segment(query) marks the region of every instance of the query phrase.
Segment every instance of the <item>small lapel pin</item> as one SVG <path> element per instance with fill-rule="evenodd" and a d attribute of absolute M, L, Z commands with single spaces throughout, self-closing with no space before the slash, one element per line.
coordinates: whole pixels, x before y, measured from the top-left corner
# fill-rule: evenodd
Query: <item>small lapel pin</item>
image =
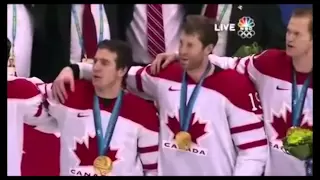
<path fill-rule="evenodd" d="M 242 10 L 243 6 L 241 5 L 239 5 L 238 8 L 240 10 Z"/>

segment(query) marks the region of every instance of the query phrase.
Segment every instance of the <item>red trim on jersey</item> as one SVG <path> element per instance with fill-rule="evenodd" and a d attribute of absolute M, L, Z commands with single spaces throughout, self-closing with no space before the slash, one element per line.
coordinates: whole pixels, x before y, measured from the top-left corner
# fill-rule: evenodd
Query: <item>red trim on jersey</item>
<path fill-rule="evenodd" d="M 42 113 L 43 107 L 41 102 L 40 105 L 39 104 L 38 109 L 35 115 L 33 116 L 35 117 L 39 117 Z"/>
<path fill-rule="evenodd" d="M 143 89 L 142 80 L 141 75 L 143 71 L 145 68 L 146 67 L 144 67 L 140 68 L 136 73 L 136 77 L 135 75 L 136 79 L 136 84 L 137 88 L 140 92 L 144 92 Z"/>
<path fill-rule="evenodd" d="M 156 163 L 152 164 L 142 164 L 144 170 L 156 170 L 158 165 L 159 164 Z"/>
<path fill-rule="evenodd" d="M 20 99 L 27 99 L 32 98 L 40 94 L 41 94 L 39 90 L 36 85 L 29 81 L 25 79 L 16 79 L 12 81 L 7 81 L 7 98 Z"/>
<path fill-rule="evenodd" d="M 47 100 L 48 96 L 47 85 L 49 84 L 45 84 L 45 92 L 44 97 L 45 99 L 43 103 L 44 107 L 48 109 L 49 108 L 49 104 Z M 51 87 L 52 89 L 52 86 Z"/>
<path fill-rule="evenodd" d="M 252 130 L 262 128 L 264 126 L 263 122 L 256 122 L 258 123 L 249 124 L 241 126 L 234 127 L 230 129 L 231 133 L 232 134 L 239 133 Z"/>
<path fill-rule="evenodd" d="M 248 77 L 249 77 L 248 69 L 248 65 L 250 61 L 250 59 L 246 61 L 245 64 L 245 69 L 243 70 L 245 70 L 244 74 Z"/>
<path fill-rule="evenodd" d="M 238 146 L 239 149 L 244 150 L 257 147 L 262 146 L 264 146 L 268 144 L 267 139 L 261 139 L 263 140 L 254 141 L 252 142 L 239 145 Z"/>
<path fill-rule="evenodd" d="M 138 152 L 141 153 L 148 153 L 158 151 L 158 145 L 154 145 L 156 146 L 141 147 L 138 147 Z"/>
<path fill-rule="evenodd" d="M 236 65 L 234 69 L 236 70 L 238 66 L 240 63 L 241 58 L 238 58 L 236 61 Z"/>
<path fill-rule="evenodd" d="M 48 98 L 47 85 L 46 83 L 45 86 L 45 92 L 44 97 L 47 98 Z M 52 89 L 52 86 L 51 87 Z"/>

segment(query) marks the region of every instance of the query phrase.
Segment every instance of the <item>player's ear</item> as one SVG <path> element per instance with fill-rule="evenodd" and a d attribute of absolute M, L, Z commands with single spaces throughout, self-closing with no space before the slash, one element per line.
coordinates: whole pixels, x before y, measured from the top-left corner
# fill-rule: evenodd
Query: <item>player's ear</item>
<path fill-rule="evenodd" d="M 210 44 L 206 46 L 204 50 L 205 54 L 211 54 L 213 50 L 214 46 L 213 44 Z"/>
<path fill-rule="evenodd" d="M 121 77 L 125 76 L 126 72 L 127 74 L 128 68 L 126 67 L 122 68 L 121 67 L 118 71 L 118 75 Z"/>

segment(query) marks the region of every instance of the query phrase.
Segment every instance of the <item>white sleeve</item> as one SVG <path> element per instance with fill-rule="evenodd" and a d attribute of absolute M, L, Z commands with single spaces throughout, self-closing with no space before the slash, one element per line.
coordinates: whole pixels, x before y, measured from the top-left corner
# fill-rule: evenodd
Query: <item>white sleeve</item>
<path fill-rule="evenodd" d="M 236 176 L 261 176 L 264 170 L 265 165 L 267 160 L 268 152 L 268 143 L 266 134 L 264 129 L 264 125 L 262 119 L 262 108 L 260 103 L 258 100 L 258 94 L 255 89 L 251 82 L 245 77 L 245 78 L 233 80 L 237 83 L 233 85 L 237 91 L 232 92 L 237 95 L 230 95 L 229 102 L 227 102 L 227 112 L 231 135 L 234 143 L 237 148 L 238 152 L 237 158 L 233 175 Z"/>
<path fill-rule="evenodd" d="M 141 109 L 136 113 L 141 113 L 144 115 L 140 116 L 140 126 L 138 134 L 138 154 L 143 166 L 144 175 L 149 176 L 154 176 L 158 175 L 158 160 L 159 150 L 158 152 L 159 146 L 159 125 L 160 127 L 159 121 L 156 109 L 152 104 L 145 102 L 142 103 L 138 105 Z"/>
<path fill-rule="evenodd" d="M 256 66 L 261 60 L 267 56 L 268 56 L 270 50 L 265 50 L 259 54 L 255 54 L 241 58 L 235 57 L 220 57 L 213 54 L 211 54 L 208 56 L 211 63 L 220 67 L 223 69 L 234 69 L 239 73 L 247 75 L 254 83 L 258 80 L 261 73 L 258 71 Z"/>
<path fill-rule="evenodd" d="M 76 63 L 79 67 L 79 79 L 91 80 L 92 78 L 92 66 L 93 66 L 92 64 L 79 62 L 80 63 Z"/>
<path fill-rule="evenodd" d="M 221 57 L 214 54 L 210 54 L 208 57 L 211 63 L 220 67 L 223 69 L 234 69 L 236 66 L 239 58 L 229 57 Z"/>
<path fill-rule="evenodd" d="M 140 159 L 142 163 L 143 169 L 146 176 L 155 176 L 157 175 L 158 157 L 158 141 L 159 137 L 158 136 L 158 132 L 153 131 L 143 127 L 140 130 L 139 134 L 138 143 L 138 152 Z"/>
<path fill-rule="evenodd" d="M 145 67 L 138 66 L 134 66 L 129 69 L 126 81 L 126 83 L 128 90 L 137 95 L 145 99 L 154 100 L 157 98 L 157 81 L 156 77 L 152 76 L 150 72 L 150 65 L 149 65 Z"/>
<path fill-rule="evenodd" d="M 268 154 L 268 145 L 266 134 L 264 130 L 264 125 L 262 121 L 258 116 L 251 112 L 247 112 L 235 106 L 230 105 L 229 119 L 231 135 L 234 143 L 237 148 L 238 152 L 235 168 L 233 174 L 235 176 L 259 176 L 263 173 L 267 158 Z"/>

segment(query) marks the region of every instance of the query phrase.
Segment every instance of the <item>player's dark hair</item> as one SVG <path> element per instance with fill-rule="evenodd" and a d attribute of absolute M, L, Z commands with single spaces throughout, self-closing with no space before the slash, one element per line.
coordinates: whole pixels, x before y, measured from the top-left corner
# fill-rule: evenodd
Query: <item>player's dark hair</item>
<path fill-rule="evenodd" d="M 123 69 L 127 68 L 128 72 L 129 70 L 133 63 L 132 50 L 130 46 L 125 42 L 120 40 L 102 40 L 98 45 L 98 49 L 108 49 L 108 50 L 117 54 L 116 64 L 116 68 L 119 69 Z M 125 80 L 127 76 L 128 73 L 127 71 L 123 78 L 122 85 L 125 89 L 126 85 Z"/>
<path fill-rule="evenodd" d="M 307 7 L 303 8 L 298 8 L 293 10 L 292 17 L 309 17 L 310 19 L 308 30 L 309 30 L 311 37 L 313 37 L 313 8 L 311 7 Z"/>
<path fill-rule="evenodd" d="M 132 66 L 133 61 L 132 56 L 132 50 L 130 46 L 125 42 L 120 40 L 102 40 L 98 45 L 98 49 L 108 49 L 108 50 L 117 54 L 116 64 L 116 68 L 119 69 L 129 68 L 128 69 Z"/>
<path fill-rule="evenodd" d="M 200 35 L 199 36 L 199 39 L 203 45 L 204 48 L 210 44 L 216 45 L 216 44 L 218 40 L 218 35 L 216 31 L 214 31 L 213 24 L 214 26 L 214 22 L 213 20 L 201 15 L 188 15 L 183 25 L 183 32 L 189 35 L 196 34 Z"/>

